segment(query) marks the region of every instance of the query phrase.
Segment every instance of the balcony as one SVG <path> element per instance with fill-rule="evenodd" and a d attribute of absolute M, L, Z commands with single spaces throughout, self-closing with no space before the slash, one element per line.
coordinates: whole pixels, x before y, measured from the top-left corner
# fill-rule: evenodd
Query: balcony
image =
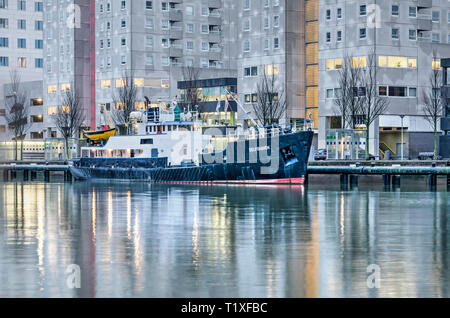
<path fill-rule="evenodd" d="M 431 31 L 432 29 L 432 22 L 431 15 L 421 14 L 419 14 L 417 20 L 417 27 L 418 31 Z"/>
<path fill-rule="evenodd" d="M 216 9 L 217 9 L 222 7 L 222 1 L 220 0 L 209 0 L 208 2 L 208 6 L 211 10 L 211 8 Z"/>
<path fill-rule="evenodd" d="M 176 46 L 171 46 L 169 50 L 169 56 L 171 57 L 178 58 L 183 56 L 183 50 L 181 46 L 180 46 L 174 45 Z"/>
<path fill-rule="evenodd" d="M 419 9 L 422 8 L 431 8 L 432 6 L 432 0 L 418 0 L 417 2 L 417 6 Z"/>
<path fill-rule="evenodd" d="M 220 15 L 210 15 L 208 18 L 208 22 L 210 26 L 220 26 L 222 23 L 222 19 Z"/>
<path fill-rule="evenodd" d="M 209 37 L 208 35 L 208 39 L 209 43 L 214 44 L 216 44 L 221 42 L 221 36 L 220 32 L 210 32 Z"/>
<path fill-rule="evenodd" d="M 171 9 L 169 13 L 169 20 L 172 21 L 182 21 L 183 19 L 183 14 L 181 10 L 175 9 Z"/>

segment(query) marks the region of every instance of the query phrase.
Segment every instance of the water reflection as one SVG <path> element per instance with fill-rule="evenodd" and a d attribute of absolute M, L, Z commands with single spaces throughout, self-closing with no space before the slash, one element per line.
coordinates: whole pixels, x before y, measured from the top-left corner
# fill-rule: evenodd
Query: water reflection
<path fill-rule="evenodd" d="M 301 187 L 206 187 L 150 185 L 143 183 L 24 183 L 0 183 L 0 297 L 250 297 L 342 297 L 449 296 L 448 221 L 449 194 L 445 192 L 409 192 L 351 191 L 308 189 Z M 81 289 L 67 289 L 65 270 L 70 263 L 81 266 Z M 368 264 L 378 264 L 382 270 L 381 288 L 377 290 L 366 288 Z"/>

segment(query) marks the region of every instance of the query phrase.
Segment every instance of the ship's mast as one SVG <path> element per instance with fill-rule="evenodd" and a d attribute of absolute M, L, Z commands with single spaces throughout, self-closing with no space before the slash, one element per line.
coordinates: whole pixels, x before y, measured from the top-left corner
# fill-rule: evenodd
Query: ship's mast
<path fill-rule="evenodd" d="M 250 115 L 251 115 L 251 112 L 246 109 L 238 99 L 239 98 L 235 98 L 235 96 L 230 92 L 226 89 L 225 88 L 226 93 L 230 95 L 232 98 L 246 115 L 250 118 L 251 122 L 256 126 L 260 128 L 264 128 L 256 122 Z"/>

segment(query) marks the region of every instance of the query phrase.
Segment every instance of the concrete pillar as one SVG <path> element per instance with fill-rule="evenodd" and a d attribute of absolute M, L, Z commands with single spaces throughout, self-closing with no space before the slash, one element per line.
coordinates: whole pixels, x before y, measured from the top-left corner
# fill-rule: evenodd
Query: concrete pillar
<path fill-rule="evenodd" d="M 15 170 L 11 170 L 10 175 L 10 180 L 15 180 L 17 177 L 17 171 Z"/>
<path fill-rule="evenodd" d="M 347 174 L 341 174 L 340 177 L 340 181 L 341 185 L 346 185 L 344 186 L 348 185 L 349 181 L 349 175 Z"/>
<path fill-rule="evenodd" d="M 428 185 L 432 187 L 436 187 L 437 185 L 437 175 L 429 175 L 428 178 Z"/>
<path fill-rule="evenodd" d="M 369 153 L 373 155 L 378 156 L 379 154 L 379 119 L 376 119 L 372 124 L 370 127 L 369 132 Z"/>
<path fill-rule="evenodd" d="M 27 169 L 23 170 L 23 181 L 28 181 L 29 179 L 29 170 L 25 170 Z"/>
<path fill-rule="evenodd" d="M 392 185 L 395 186 L 399 187 L 401 184 L 401 177 L 398 175 L 393 175 L 392 178 Z"/>
<path fill-rule="evenodd" d="M 359 179 L 358 175 L 350 175 L 350 185 L 353 186 L 358 186 L 358 183 Z"/>
<path fill-rule="evenodd" d="M 318 149 L 325 149 L 326 147 L 326 127 L 328 127 L 328 122 L 327 117 L 323 116 L 319 116 L 318 143 Z"/>
<path fill-rule="evenodd" d="M 384 175 L 383 176 L 383 185 L 388 186 L 392 185 L 391 184 L 391 180 L 392 181 L 391 175 L 386 174 Z"/>
<path fill-rule="evenodd" d="M 50 182 L 50 172 L 48 170 L 44 170 L 44 181 L 46 182 Z"/>
<path fill-rule="evenodd" d="M 3 176 L 3 180 L 4 182 L 8 182 L 9 180 L 8 181 L 9 177 L 8 179 L 9 175 L 9 171 L 6 169 L 2 171 Z"/>
<path fill-rule="evenodd" d="M 37 172 L 32 170 L 31 171 L 31 179 L 30 177 L 31 181 L 34 181 L 37 177 Z"/>

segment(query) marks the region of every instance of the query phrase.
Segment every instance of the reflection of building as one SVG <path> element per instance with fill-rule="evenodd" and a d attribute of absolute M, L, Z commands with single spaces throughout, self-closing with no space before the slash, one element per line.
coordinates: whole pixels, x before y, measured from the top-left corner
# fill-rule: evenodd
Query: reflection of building
<path fill-rule="evenodd" d="M 333 2 L 319 1 L 318 19 L 319 23 L 319 100 L 320 104 L 319 125 L 319 148 L 326 148 L 326 130 L 340 128 L 337 111 L 334 103 L 338 88 L 338 76 L 345 56 L 354 57 L 354 64 L 366 69 L 370 56 L 374 55 L 377 68 L 377 93 L 390 99 L 389 109 L 370 127 L 370 153 L 374 155 L 382 154 L 382 150 L 389 150 L 393 156 L 399 155 L 403 146 L 405 155 L 416 159 L 419 152 L 433 150 L 433 134 L 429 125 L 423 117 L 421 96 L 427 90 L 431 90 L 429 79 L 432 69 L 439 66 L 439 61 L 433 61 L 433 51 L 435 50 L 439 58 L 448 56 L 450 52 L 447 12 L 450 7 L 448 1 L 401 1 L 380 1 L 375 5 L 362 1 L 347 1 L 339 0 Z M 402 119 L 399 115 L 404 115 L 404 144 L 401 143 Z"/>
<path fill-rule="evenodd" d="M 184 107 L 188 107 L 189 102 L 193 98 L 188 94 L 197 94 L 198 111 L 203 122 L 204 127 L 234 127 L 237 123 L 237 104 L 227 92 L 232 93 L 237 93 L 237 78 L 216 78 L 214 79 L 192 81 L 184 81 L 178 82 L 178 88 L 180 91 L 180 99 Z M 226 97 L 228 101 L 227 111 L 225 112 Z M 218 104 L 220 101 L 220 106 L 218 109 Z"/>

